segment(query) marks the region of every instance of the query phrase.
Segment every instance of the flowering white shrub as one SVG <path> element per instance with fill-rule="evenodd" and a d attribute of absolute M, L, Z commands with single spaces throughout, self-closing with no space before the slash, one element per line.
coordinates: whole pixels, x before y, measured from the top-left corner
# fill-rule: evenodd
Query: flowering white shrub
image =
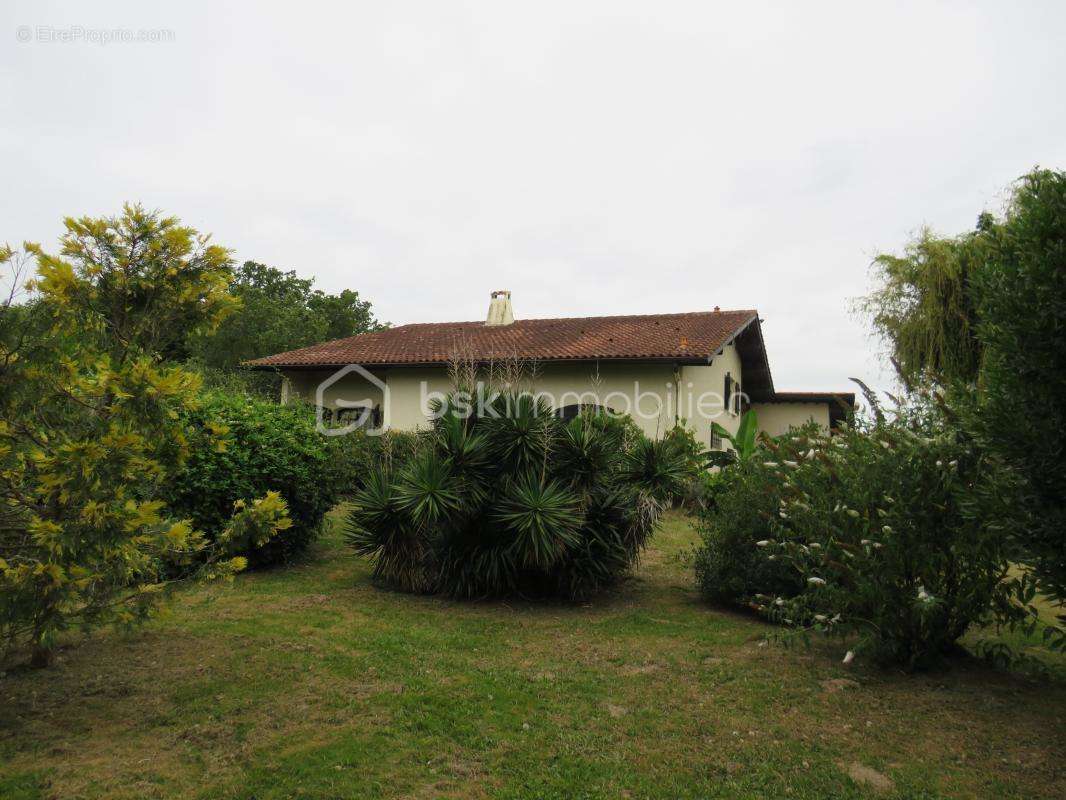
<path fill-rule="evenodd" d="M 778 472 L 781 464 L 760 458 L 747 458 L 723 468 L 718 481 L 714 504 L 700 509 L 698 527 L 702 542 L 695 555 L 694 565 L 697 583 L 704 598 L 715 604 L 757 608 L 758 594 L 790 597 L 802 590 L 802 580 L 795 568 L 778 558 L 776 541 L 771 541 L 771 520 L 780 513 L 782 480 Z"/>
<path fill-rule="evenodd" d="M 993 619 L 1019 622 L 1027 612 L 1014 598 L 1025 595 L 1018 581 L 1009 578 L 1009 540 L 995 516 L 987 514 L 980 498 L 995 494 L 996 482 L 1010 479 L 1001 464 L 989 462 L 929 408 L 920 413 L 908 412 L 870 423 L 860 422 L 830 437 L 811 428 L 768 445 L 770 463 L 797 465 L 770 471 L 778 481 L 773 493 L 780 497 L 780 512 L 767 518 L 767 535 L 758 552 L 790 564 L 804 578 L 803 590 L 791 598 L 765 593 L 757 601 L 764 612 L 772 618 L 855 639 L 848 656 L 866 652 L 878 659 L 912 668 L 927 665 L 952 650 L 969 627 Z"/>

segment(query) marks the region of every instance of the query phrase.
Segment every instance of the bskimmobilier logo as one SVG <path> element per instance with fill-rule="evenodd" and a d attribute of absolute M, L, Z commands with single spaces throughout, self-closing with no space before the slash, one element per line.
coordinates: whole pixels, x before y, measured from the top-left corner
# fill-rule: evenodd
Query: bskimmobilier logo
<path fill-rule="evenodd" d="M 387 383 L 360 365 L 349 363 L 318 384 L 315 400 L 316 410 L 316 429 L 325 436 L 343 436 L 360 429 L 369 436 L 377 436 L 384 432 L 388 424 L 389 390 Z M 326 415 L 326 391 L 346 377 L 354 374 L 382 392 L 380 406 L 382 412 L 375 426 L 366 425 L 374 417 L 375 401 L 370 397 L 354 400 L 339 396 L 334 399 L 333 405 L 337 410 L 337 416 L 346 411 L 358 411 L 344 424 L 327 424 Z"/>

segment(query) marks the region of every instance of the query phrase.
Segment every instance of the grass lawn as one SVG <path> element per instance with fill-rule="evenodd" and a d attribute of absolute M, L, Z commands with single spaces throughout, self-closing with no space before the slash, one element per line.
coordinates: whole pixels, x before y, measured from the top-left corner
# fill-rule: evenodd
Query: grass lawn
<path fill-rule="evenodd" d="M 370 584 L 367 565 L 343 549 L 336 524 L 304 565 L 239 577 L 234 584 L 185 591 L 165 616 L 128 636 L 107 632 L 71 640 L 50 671 L 15 670 L 0 680 L 0 798 L 304 798 L 401 797 L 589 798 L 1066 797 L 1066 683 L 1032 680 L 961 661 L 947 672 L 911 676 L 840 664 L 840 646 L 821 644 L 811 650 L 758 645 L 769 629 L 755 619 L 706 607 L 697 601 L 689 571 L 677 557 L 696 538 L 685 517 L 671 514 L 634 578 L 610 596 L 582 606 L 453 602 L 381 591 Z"/>

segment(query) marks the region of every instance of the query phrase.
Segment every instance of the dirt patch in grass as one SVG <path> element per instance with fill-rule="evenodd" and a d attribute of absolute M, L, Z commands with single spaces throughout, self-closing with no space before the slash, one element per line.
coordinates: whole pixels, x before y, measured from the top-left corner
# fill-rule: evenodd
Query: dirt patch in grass
<path fill-rule="evenodd" d="M 869 787 L 879 793 L 885 793 L 891 791 L 894 787 L 894 783 L 890 778 L 867 766 L 853 761 L 850 765 L 841 765 L 841 767 L 856 784 Z"/>

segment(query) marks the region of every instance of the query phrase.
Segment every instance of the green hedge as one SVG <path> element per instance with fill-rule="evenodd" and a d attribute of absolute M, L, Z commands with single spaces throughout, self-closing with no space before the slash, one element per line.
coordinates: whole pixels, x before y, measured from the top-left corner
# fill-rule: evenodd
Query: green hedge
<path fill-rule="evenodd" d="M 283 562 L 305 549 L 319 534 L 324 516 L 336 502 L 344 478 L 342 462 L 337 458 L 335 441 L 316 432 L 314 410 L 299 404 L 283 405 L 245 395 L 216 392 L 206 394 L 200 407 L 186 416 L 191 454 L 171 488 L 168 503 L 176 516 L 191 518 L 210 538 L 223 528 L 237 500 L 251 501 L 269 491 L 278 491 L 287 503 L 293 526 L 271 540 L 267 544 L 246 554 L 252 567 Z"/>

